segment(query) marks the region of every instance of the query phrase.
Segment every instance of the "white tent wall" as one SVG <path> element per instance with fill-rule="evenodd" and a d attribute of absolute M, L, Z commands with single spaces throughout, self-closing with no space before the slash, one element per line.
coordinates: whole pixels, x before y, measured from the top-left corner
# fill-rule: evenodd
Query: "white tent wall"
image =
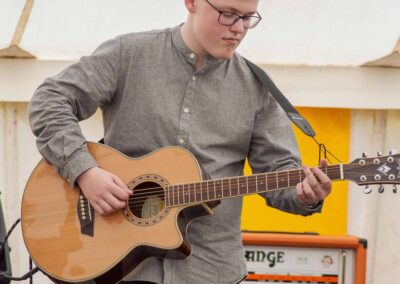
<path fill-rule="evenodd" d="M 386 54 L 392 49 L 400 35 L 398 28 L 400 24 L 399 10 L 400 2 L 396 0 L 355 0 L 351 1 L 341 0 L 261 0 L 259 8 L 263 18 L 258 27 L 250 32 L 240 48 L 241 52 L 260 63 L 292 65 L 339 65 L 343 66 L 358 65 Z M 75 60 L 82 55 L 90 52 L 103 41 L 119 34 L 177 25 L 186 20 L 186 11 L 181 0 L 158 1 L 154 0 L 121 0 L 117 2 L 109 0 L 89 0 L 85 1 L 75 0 L 64 1 L 60 0 L 35 0 L 20 46 L 40 59 Z M 14 13 L 20 12 L 21 0 L 0 0 L 1 13 L 2 19 L 15 18 Z M 0 32 L 0 47 L 6 46 L 10 39 L 9 26 L 17 24 L 11 20 L 4 25 L 6 33 Z"/>
<path fill-rule="evenodd" d="M 21 203 L 24 187 L 31 173 L 35 166 L 41 158 L 35 146 L 35 138 L 31 132 L 28 123 L 28 102 L 8 102 L 6 103 L 0 103 L 0 121 L 5 127 L 1 134 L 0 151 L 1 162 L 0 165 L 0 175 L 1 179 L 0 183 L 1 199 L 5 217 L 5 221 L 8 229 L 20 216 Z M 23 242 L 22 234 L 20 229 L 15 229 L 9 241 L 11 249 L 12 271 L 14 276 L 20 276 L 24 274 L 28 271 L 28 255 Z M 93 141 L 98 141 L 103 135 L 101 126 L 102 120 L 99 111 L 90 119 L 81 123 L 81 127 L 88 140 Z M 37 273 L 34 277 L 34 283 L 52 283 L 49 279 L 40 273 Z M 21 283 L 28 283 L 28 281 Z M 14 281 L 11 283 L 18 283 Z"/>
<path fill-rule="evenodd" d="M 397 283 L 400 278 L 400 272 L 397 268 L 400 258 L 399 254 L 400 250 L 399 240 L 400 236 L 400 226 L 398 220 L 400 213 L 399 199 L 398 195 L 392 193 L 392 186 L 385 186 L 385 194 L 380 194 L 375 190 L 369 195 L 365 195 L 358 186 L 350 184 L 349 197 L 348 233 L 366 238 L 368 240 L 367 275 L 368 283 L 372 284 L 389 283 Z M 353 110 L 352 114 L 351 139 L 351 150 L 350 157 L 355 158 L 360 157 L 363 151 L 373 156 L 379 151 L 386 155 L 391 149 L 400 149 L 400 110 Z"/>
<path fill-rule="evenodd" d="M 298 106 L 352 108 L 351 133 L 351 160 L 360 156 L 361 152 L 366 151 L 373 155 L 379 150 L 386 154 L 390 147 L 400 149 L 400 69 L 357 67 L 362 64 L 389 54 L 399 37 L 400 16 L 400 0 L 325 0 L 260 0 L 260 10 L 264 18 L 257 29 L 250 31 L 239 52 L 260 64 L 264 64 L 267 70 L 293 103 Z M 34 138 L 30 131 L 27 116 L 27 104 L 35 88 L 46 77 L 56 73 L 81 56 L 89 53 L 101 42 L 122 33 L 172 26 L 185 20 L 186 13 L 181 0 L 156 1 L 122 0 L 117 2 L 109 0 L 84 1 L 36 0 L 19 46 L 39 59 L 0 59 L 0 183 L 1 199 L 8 229 L 20 214 L 20 203 L 24 186 L 32 170 L 40 157 L 35 147 Z M 396 268 L 400 260 L 399 224 L 397 218 L 399 211 L 398 195 L 393 195 L 388 187 L 382 196 L 375 192 L 368 196 L 362 194 L 359 187 L 350 184 L 348 233 L 369 239 L 367 284 L 397 283 L 400 278 L 400 270 Z M 25 1 L 19 0 L 0 0 L 0 49 L 7 47 L 11 40 Z M 23 244 L 21 233 L 17 228 L 10 240 L 13 271 L 16 276 L 27 272 L 27 253 Z M 88 140 L 95 141 L 102 137 L 101 118 L 98 114 L 81 124 Z M 52 283 L 39 273 L 35 278 L 35 283 Z"/>

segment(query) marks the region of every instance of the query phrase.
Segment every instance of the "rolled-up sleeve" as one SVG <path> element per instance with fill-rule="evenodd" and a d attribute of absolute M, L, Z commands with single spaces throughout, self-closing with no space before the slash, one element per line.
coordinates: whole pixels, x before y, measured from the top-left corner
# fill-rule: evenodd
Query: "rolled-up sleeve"
<path fill-rule="evenodd" d="M 91 56 L 82 57 L 79 62 L 69 67 L 56 76 L 46 79 L 35 92 L 29 104 L 29 117 L 31 129 L 36 137 L 37 148 L 45 160 L 54 165 L 58 172 L 73 185 L 77 177 L 86 170 L 98 165 L 88 151 L 86 144 L 86 140 L 81 131 L 78 122 L 88 118 L 95 113 L 96 109 L 110 103 L 118 85 L 118 74 L 120 63 L 120 38 L 104 42 Z"/>

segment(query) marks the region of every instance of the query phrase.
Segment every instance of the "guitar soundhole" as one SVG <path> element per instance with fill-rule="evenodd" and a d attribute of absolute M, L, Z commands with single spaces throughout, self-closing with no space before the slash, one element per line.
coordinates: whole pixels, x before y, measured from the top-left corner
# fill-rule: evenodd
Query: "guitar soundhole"
<path fill-rule="evenodd" d="M 168 213 L 170 209 L 165 206 L 165 189 L 168 185 L 168 182 L 162 177 L 155 175 L 144 175 L 136 178 L 130 182 L 129 181 L 128 187 L 133 193 L 128 202 L 126 207 L 123 210 L 124 216 L 131 222 L 140 226 L 151 226 L 163 220 Z"/>
<path fill-rule="evenodd" d="M 143 219 L 150 219 L 156 216 L 163 210 L 165 206 L 164 189 L 158 184 L 154 182 L 143 182 L 135 187 L 133 190 L 133 195 L 129 201 L 129 208 L 133 215 L 138 218 Z"/>

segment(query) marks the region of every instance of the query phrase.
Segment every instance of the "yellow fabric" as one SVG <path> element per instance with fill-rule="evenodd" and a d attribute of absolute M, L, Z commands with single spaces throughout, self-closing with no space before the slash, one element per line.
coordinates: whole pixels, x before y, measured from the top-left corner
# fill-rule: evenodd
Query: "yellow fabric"
<path fill-rule="evenodd" d="M 307 232 L 316 232 L 323 235 L 346 235 L 347 229 L 347 182 L 339 181 L 333 183 L 333 190 L 330 196 L 326 199 L 322 213 L 307 217 L 293 215 L 270 208 L 265 205 L 265 201 L 259 195 L 245 196 L 242 217 L 242 230 L 261 231 Z M 344 163 L 348 163 L 349 152 L 350 122 L 350 110 L 344 109 L 308 108 L 298 108 L 299 112 L 309 120 L 317 134 L 316 138 L 320 143 L 324 143 L 331 152 Z M 315 142 L 309 137 L 295 129 L 296 136 L 298 141 L 304 164 L 315 167 L 318 163 L 318 148 Z M 244 171 L 246 175 L 252 172 L 247 164 Z M 330 157 L 331 162 L 334 164 L 339 163 Z"/>

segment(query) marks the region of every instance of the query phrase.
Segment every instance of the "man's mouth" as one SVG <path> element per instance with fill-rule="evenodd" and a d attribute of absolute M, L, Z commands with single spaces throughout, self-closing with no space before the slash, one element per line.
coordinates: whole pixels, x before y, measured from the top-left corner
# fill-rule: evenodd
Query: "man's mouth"
<path fill-rule="evenodd" d="M 235 45 L 239 43 L 241 41 L 237 38 L 229 37 L 224 37 L 223 40 L 227 43 L 231 45 Z"/>

